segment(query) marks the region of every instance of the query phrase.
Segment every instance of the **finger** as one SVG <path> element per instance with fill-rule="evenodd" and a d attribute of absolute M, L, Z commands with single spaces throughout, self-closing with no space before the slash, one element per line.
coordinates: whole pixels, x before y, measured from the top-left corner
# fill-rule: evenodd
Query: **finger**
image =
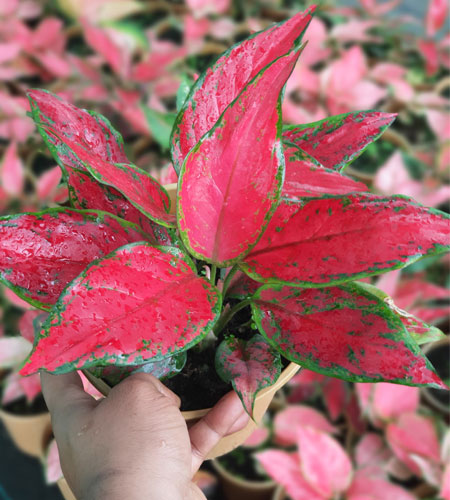
<path fill-rule="evenodd" d="M 63 413 L 67 413 L 69 409 L 73 410 L 75 407 L 82 410 L 86 410 L 94 408 L 97 404 L 95 400 L 84 391 L 81 379 L 76 372 L 59 375 L 55 375 L 45 372 L 41 372 L 41 382 L 43 394 L 48 408 L 54 418 Z"/>
<path fill-rule="evenodd" d="M 207 415 L 189 429 L 192 452 L 192 473 L 196 472 L 207 455 L 219 441 L 223 437 L 228 434 L 230 430 L 238 420 L 245 419 L 245 411 L 236 393 L 234 391 L 227 394 L 211 409 Z"/>

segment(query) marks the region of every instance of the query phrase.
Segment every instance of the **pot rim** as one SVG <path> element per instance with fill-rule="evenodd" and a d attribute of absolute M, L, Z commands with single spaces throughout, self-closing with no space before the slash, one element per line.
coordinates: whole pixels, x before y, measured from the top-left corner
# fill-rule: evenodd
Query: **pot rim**
<path fill-rule="evenodd" d="M 43 411 L 35 414 L 25 415 L 19 415 L 6 410 L 2 407 L 0 407 L 0 414 L 3 418 L 7 418 L 11 420 L 22 421 L 27 421 L 35 419 L 39 420 L 40 419 L 49 415 L 49 411 Z"/>
<path fill-rule="evenodd" d="M 274 487 L 278 484 L 276 482 L 270 479 L 266 481 L 262 481 L 246 480 L 236 476 L 230 472 L 224 467 L 220 463 L 216 457 L 211 462 L 216 471 L 229 481 L 235 484 L 246 487 L 253 490 L 265 490 Z"/>

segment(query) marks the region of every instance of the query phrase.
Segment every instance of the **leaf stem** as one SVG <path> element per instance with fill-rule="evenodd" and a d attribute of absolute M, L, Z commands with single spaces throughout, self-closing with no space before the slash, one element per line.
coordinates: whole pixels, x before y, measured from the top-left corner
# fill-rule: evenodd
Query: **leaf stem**
<path fill-rule="evenodd" d="M 235 266 L 233 266 L 226 276 L 223 284 L 222 293 L 223 297 L 225 297 L 227 290 L 230 284 L 231 280 L 234 276 L 238 270 L 238 268 L 236 264 Z"/>
<path fill-rule="evenodd" d="M 217 269 L 216 265 L 212 265 L 211 268 L 210 280 L 213 285 L 215 285 L 216 279 L 216 273 Z"/>
<path fill-rule="evenodd" d="M 241 302 L 237 304 L 232 308 L 222 314 L 218 321 L 213 329 L 213 330 L 217 337 L 219 334 L 233 317 L 237 312 L 250 305 L 252 299 L 246 299 Z"/>

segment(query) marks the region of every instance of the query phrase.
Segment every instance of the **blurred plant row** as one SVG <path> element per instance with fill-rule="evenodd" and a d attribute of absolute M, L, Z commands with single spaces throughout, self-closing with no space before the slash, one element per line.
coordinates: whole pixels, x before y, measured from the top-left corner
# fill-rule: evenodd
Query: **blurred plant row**
<path fill-rule="evenodd" d="M 97 110 L 112 120 L 126 139 L 129 160 L 166 183 L 177 181 L 168 159 L 169 136 L 178 106 L 182 105 L 189 87 L 203 67 L 235 42 L 302 9 L 312 2 L 297 0 L 185 0 L 141 0 L 57 0 L 51 1 L 9 0 L 0 4 L 0 212 L 9 213 L 50 207 L 67 199 L 67 188 L 61 184 L 61 173 L 46 151 L 30 117 L 25 91 L 32 87 L 46 88 L 79 106 Z M 412 18 L 395 9 L 410 0 L 360 0 L 355 8 L 333 0 L 324 1 L 306 34 L 307 44 L 286 89 L 282 115 L 288 123 L 308 123 L 336 114 L 364 108 L 399 113 L 392 128 L 347 169 L 347 173 L 369 184 L 375 193 L 410 195 L 423 204 L 448 211 L 450 196 L 450 34 L 444 30 L 448 12 L 448 1 L 428 0 L 425 19 Z M 411 498 L 405 489 L 425 484 L 444 498 L 450 498 L 450 445 L 444 430 L 448 418 L 419 405 L 419 389 L 382 384 L 354 386 L 303 371 L 293 381 L 288 397 L 291 405 L 274 417 L 258 441 L 249 444 L 251 451 L 259 450 L 258 459 L 261 465 L 258 474 L 268 474 L 285 487 L 292 499 L 372 498 L 381 500 Z M 21 378 L 17 372 L 33 342 L 33 324 L 41 315 L 4 288 L 1 296 L 0 369 L 4 370 L 0 405 L 25 411 L 41 408 L 39 377 Z M 407 269 L 384 276 L 377 285 L 394 298 L 397 305 L 448 333 L 449 296 L 448 259 L 430 258 L 418 262 Z M 322 471 L 316 460 L 329 456 L 336 469 Z M 403 482 L 405 490 L 388 490 L 387 481 Z"/>

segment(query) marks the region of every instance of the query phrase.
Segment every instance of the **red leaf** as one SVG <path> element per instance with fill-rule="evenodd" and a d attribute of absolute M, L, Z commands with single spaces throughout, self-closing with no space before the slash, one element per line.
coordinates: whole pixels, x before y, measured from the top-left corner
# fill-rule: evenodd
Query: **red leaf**
<path fill-rule="evenodd" d="M 173 236 L 168 229 L 155 223 L 149 219 L 129 202 L 120 192 L 108 186 L 100 184 L 92 178 L 89 174 L 73 169 L 66 167 L 68 174 L 67 179 L 71 201 L 74 208 L 100 210 L 108 212 L 137 225 L 149 236 L 149 242 L 161 245 L 173 245 Z"/>
<path fill-rule="evenodd" d="M 392 269 L 402 268 L 416 260 L 421 256 L 440 253 L 448 249 L 449 216 L 439 211 L 421 206 L 404 197 L 398 196 L 383 198 L 367 194 L 305 199 L 301 202 L 282 201 L 261 239 L 239 266 L 254 280 L 270 282 L 283 282 L 306 287 L 324 286 L 382 273 Z"/>
<path fill-rule="evenodd" d="M 324 498 L 336 498 L 346 490 L 350 485 L 352 477 L 352 465 L 349 458 L 338 442 L 327 434 L 312 427 L 300 427 L 298 430 L 298 444 L 301 469 L 304 477 L 313 488 Z"/>
<path fill-rule="evenodd" d="M 328 433 L 334 433 L 338 430 L 329 423 L 327 419 L 320 413 L 316 410 L 307 406 L 297 405 L 290 405 L 275 415 L 274 422 L 274 430 L 276 441 L 283 446 L 296 445 L 297 441 L 299 427 L 310 427 Z"/>
<path fill-rule="evenodd" d="M 285 178 L 282 191 L 282 196 L 291 199 L 297 199 L 304 197 L 320 196 L 326 194 L 346 194 L 352 192 L 361 192 L 368 191 L 367 186 L 341 174 L 333 170 L 327 169 L 321 165 L 313 158 L 297 147 L 285 144 L 285 157 L 286 169 Z"/>
<path fill-rule="evenodd" d="M 189 260 L 176 249 L 167 247 L 156 248 L 144 243 L 136 243 L 122 247 L 103 259 L 87 267 L 66 289 L 59 299 L 57 306 L 52 310 L 29 360 L 21 372 L 24 376 L 41 369 L 58 373 L 99 365 L 139 365 L 148 360 L 155 361 L 188 349 L 202 340 L 211 329 L 218 316 L 221 305 L 220 293 L 207 281 L 196 275 Z"/>
<path fill-rule="evenodd" d="M 284 140 L 290 141 L 317 160 L 321 165 L 329 169 L 342 170 L 365 150 L 367 146 L 379 138 L 395 119 L 396 115 L 386 113 L 366 111 L 359 111 L 335 116 L 309 124 L 289 126 L 285 128 L 283 135 Z"/>
<path fill-rule="evenodd" d="M 431 37 L 435 36 L 436 32 L 443 26 L 447 17 L 449 10 L 449 5 L 447 0 L 430 0 L 429 3 L 426 19 L 425 21 L 426 25 L 426 30 L 427 36 Z"/>
<path fill-rule="evenodd" d="M 113 250 L 130 242 L 141 241 L 145 238 L 136 226 L 105 213 L 92 211 L 78 211 L 59 208 L 54 208 L 39 213 L 0 217 L 0 280 L 23 299 L 39 308 L 48 309 L 54 304 L 65 286 L 95 259 L 105 256 Z"/>
<path fill-rule="evenodd" d="M 245 274 L 239 271 L 237 271 L 231 281 L 226 293 L 229 297 L 242 299 L 250 297 L 262 284 L 253 280 Z"/>
<path fill-rule="evenodd" d="M 255 455 L 265 471 L 275 481 L 283 486 L 290 497 L 294 500 L 324 500 L 323 496 L 318 494 L 309 484 L 304 478 L 301 473 L 299 460 L 295 453 L 290 454 L 279 450 L 267 450 Z"/>
<path fill-rule="evenodd" d="M 437 387 L 445 387 L 426 358 L 422 354 L 420 348 L 411 340 L 398 319 L 382 301 L 369 294 L 355 284 L 348 284 L 337 287 L 318 289 L 302 289 L 280 285 L 266 286 L 256 292 L 252 306 L 254 319 L 262 335 L 286 358 L 307 368 L 317 372 L 351 381 L 390 381 L 410 385 L 419 385 L 430 384 Z"/>
<path fill-rule="evenodd" d="M 33 90 L 28 92 L 33 119 L 52 153 L 62 168 L 66 165 L 70 167 L 85 170 L 84 165 L 72 158 L 60 156 L 60 142 L 55 142 L 55 136 L 50 140 L 42 126 L 52 130 L 57 136 L 62 134 L 66 137 L 87 149 L 92 154 L 103 160 L 113 163 L 124 163 L 128 161 L 123 148 L 123 139 L 106 118 L 99 114 L 80 109 L 63 100 L 50 92 L 42 90 Z"/>
<path fill-rule="evenodd" d="M 281 372 L 281 362 L 279 354 L 272 349 L 266 342 L 263 337 L 257 334 L 247 341 L 231 337 L 222 341 L 216 352 L 215 364 L 217 373 L 227 383 L 231 382 L 235 391 L 239 396 L 247 413 L 253 418 L 253 407 L 256 396 L 260 390 L 275 383 Z"/>
<path fill-rule="evenodd" d="M 280 129 L 280 93 L 298 57 L 299 52 L 293 52 L 275 61 L 265 69 L 243 90 L 238 99 L 229 106 L 214 127 L 204 136 L 187 157 L 180 175 L 178 195 L 178 223 L 183 241 L 193 255 L 203 260 L 226 267 L 237 259 L 255 244 L 273 212 L 281 189 L 284 160 L 281 156 Z"/>
<path fill-rule="evenodd" d="M 314 7 L 303 13 L 300 13 L 284 22 L 272 26 L 266 30 L 256 34 L 231 48 L 227 51 L 209 68 L 198 78 L 193 87 L 176 120 L 172 138 L 172 158 L 176 171 L 180 172 L 183 162 L 188 153 L 197 143 L 203 135 L 211 129 L 224 111 L 241 92 L 248 83 L 266 66 L 279 57 L 286 54 L 299 44 L 300 38 L 311 20 Z"/>
<path fill-rule="evenodd" d="M 327 378 L 323 387 L 323 399 L 329 415 L 334 422 L 343 412 L 346 406 L 347 400 L 347 395 L 346 384 L 340 380 L 333 378 Z"/>
<path fill-rule="evenodd" d="M 58 142 L 63 143 L 58 146 L 59 151 L 64 150 L 63 145 L 67 147 L 72 158 L 76 158 L 78 163 L 91 173 L 98 182 L 111 186 L 123 194 L 130 202 L 135 207 L 155 222 L 168 227 L 175 225 L 175 216 L 169 213 L 170 207 L 170 199 L 164 188 L 146 172 L 131 164 L 110 163 L 61 134 L 57 134 L 46 127 L 42 127 L 52 137 L 56 137 Z"/>

